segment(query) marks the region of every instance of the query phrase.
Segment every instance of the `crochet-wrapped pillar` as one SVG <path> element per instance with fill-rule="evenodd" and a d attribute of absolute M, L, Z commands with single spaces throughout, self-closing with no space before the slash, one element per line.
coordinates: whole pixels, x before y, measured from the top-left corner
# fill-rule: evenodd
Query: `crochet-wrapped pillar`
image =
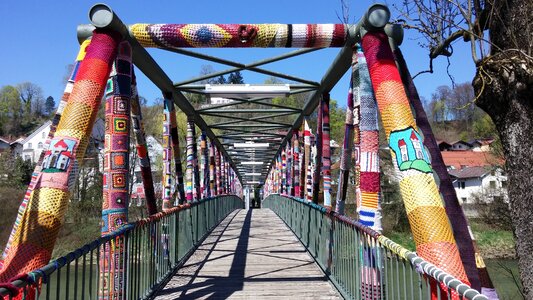
<path fill-rule="evenodd" d="M 172 160 L 172 148 L 170 132 L 171 132 L 171 119 L 174 114 L 174 105 L 172 100 L 168 95 L 164 95 L 163 134 L 163 174 L 162 178 L 163 188 L 163 203 L 162 207 L 163 211 L 167 211 L 172 208 L 173 204 L 172 189 L 172 172 L 171 168 Z"/>
<path fill-rule="evenodd" d="M 198 148 L 197 141 L 196 128 L 195 124 L 192 120 L 188 120 L 191 125 L 192 130 L 193 152 L 193 168 L 194 174 L 193 173 L 194 192 L 193 190 L 195 202 L 202 198 L 201 197 L 200 182 L 201 180 L 199 171 L 198 154 Z"/>
<path fill-rule="evenodd" d="M 148 153 L 148 148 L 146 142 L 141 110 L 138 93 L 136 85 L 136 78 L 134 74 L 134 70 L 132 68 L 132 87 L 131 110 L 131 121 L 136 143 L 136 147 L 141 173 L 148 215 L 152 215 L 157 213 L 157 207 L 154 188 L 151 166 L 150 159 Z"/>
<path fill-rule="evenodd" d="M 169 111 L 170 133 L 170 138 L 172 149 L 172 154 L 177 182 L 175 189 L 175 193 L 177 194 L 178 198 L 178 203 L 182 205 L 185 201 L 184 180 L 181 157 L 181 151 L 180 147 L 178 129 L 175 110 L 174 103 L 171 99 L 171 94 L 167 94 L 164 98 L 169 100 L 165 100 L 165 106 Z"/>
<path fill-rule="evenodd" d="M 284 146 L 281 153 L 281 194 L 287 195 L 286 185 L 287 187 L 287 170 L 286 151 L 286 146 Z"/>
<path fill-rule="evenodd" d="M 127 224 L 128 218 L 129 185 L 130 108 L 132 79 L 131 48 L 128 42 L 121 42 L 116 60 L 106 87 L 105 118 L 105 145 L 104 152 L 102 224 L 101 232 L 103 236 L 110 233 Z M 100 299 L 121 299 L 124 286 L 124 240 L 118 238 L 113 245 L 102 249 L 103 253 L 100 257 Z"/>
<path fill-rule="evenodd" d="M 219 195 L 223 194 L 222 188 L 221 185 L 221 158 L 219 149 L 216 146 L 215 149 L 215 168 L 216 176 L 215 181 L 217 193 L 217 195 Z"/>
<path fill-rule="evenodd" d="M 354 108 L 353 105 L 353 80 L 350 80 L 350 87 L 348 92 L 346 113 L 345 116 L 345 130 L 341 155 L 340 168 L 338 184 L 338 189 L 336 199 L 336 206 L 335 208 L 336 212 L 342 215 L 344 214 L 345 203 L 349 176 L 352 163 L 353 134 L 354 125 L 353 124 L 354 120 L 353 113 Z"/>
<path fill-rule="evenodd" d="M 312 178 L 311 153 L 311 130 L 308 123 L 308 117 L 304 117 L 304 160 L 304 167 L 306 171 L 305 182 L 305 195 L 307 202 L 311 202 L 313 197 L 312 188 Z"/>
<path fill-rule="evenodd" d="M 437 186 L 434 180 L 428 155 L 422 144 L 422 139 L 417 129 L 392 52 L 389 46 L 387 36 L 382 32 L 366 33 L 362 40 L 362 46 L 366 57 L 377 102 L 382 118 L 393 161 L 400 184 L 400 189 L 416 245 L 418 254 L 444 271 L 454 276 L 465 283 L 468 282 L 445 210 L 439 195 Z"/>
<path fill-rule="evenodd" d="M 42 163 L 47 149 L 49 148 L 50 142 L 53 138 L 62 114 L 70 96 L 80 64 L 85 56 L 86 49 L 90 42 L 90 40 L 86 40 L 81 44 L 80 49 L 75 61 L 73 69 L 67 83 L 56 112 L 50 126 L 50 130 L 45 142 L 44 149 L 41 153 L 33 172 L 31 180 L 20 206 L 19 207 L 16 219 L 0 261 L 0 270 L 2 269 L 4 260 L 7 255 L 17 229 L 21 221 L 33 190 L 42 168 Z"/>
<path fill-rule="evenodd" d="M 470 232 L 468 222 L 458 201 L 456 193 L 432 131 L 421 101 L 400 49 L 396 48 L 394 52 L 407 93 L 412 106 L 415 112 L 417 124 L 424 135 L 424 144 L 427 148 L 432 158 L 432 165 L 435 172 L 439 178 L 439 190 L 444 199 L 446 211 L 450 220 L 454 234 L 466 272 L 472 287 L 491 299 L 497 299 L 498 297 L 495 289 L 480 253 L 477 251 L 474 238 L 470 236 Z"/>
<path fill-rule="evenodd" d="M 73 185 L 78 172 L 77 167 L 83 160 L 91 132 L 111 68 L 112 63 L 116 57 L 117 47 L 121 37 L 118 33 L 96 29 L 93 35 L 91 43 L 87 48 L 86 55 L 79 67 L 74 86 L 57 128 L 55 136 L 50 143 L 50 147 L 43 160 L 42 169 L 21 221 L 14 235 L 11 246 L 4 261 L 4 266 L 0 274 L 0 282 L 6 282 L 15 275 L 22 273 L 26 273 L 41 267 L 48 263 L 59 231 L 62 225 Z"/>
<path fill-rule="evenodd" d="M 287 173 L 287 177 L 286 175 L 287 181 L 287 195 L 290 196 L 294 196 L 293 181 L 293 164 L 292 143 L 292 138 L 287 141 L 286 147 Z"/>
<path fill-rule="evenodd" d="M 299 132 L 296 128 L 293 135 L 294 139 L 293 144 L 293 177 L 294 193 L 293 195 L 300 198 L 301 197 L 300 192 L 300 155 L 299 136 Z"/>
<path fill-rule="evenodd" d="M 210 195 L 208 196 L 217 196 L 216 184 L 215 177 L 215 146 L 213 142 L 209 142 L 209 187 Z"/>
<path fill-rule="evenodd" d="M 322 112 L 323 113 L 322 105 L 324 104 L 322 99 L 318 108 L 318 113 L 317 130 L 315 144 L 315 155 L 313 160 L 314 164 L 313 173 L 313 202 L 317 204 L 319 203 L 319 194 L 320 178 L 322 166 L 322 160 L 323 132 L 322 128 L 323 118 Z"/>
<path fill-rule="evenodd" d="M 380 189 L 379 156 L 379 144 L 378 117 L 377 106 L 372 87 L 365 57 L 358 46 L 357 50 L 353 52 L 352 60 L 356 60 L 358 64 L 353 64 L 353 80 L 359 80 L 353 84 L 359 86 L 357 92 L 359 100 L 359 110 L 353 114 L 357 116 L 359 143 L 359 189 L 360 201 L 358 201 L 357 210 L 359 222 L 381 233 L 382 229 L 381 224 Z M 361 272 L 362 282 L 361 280 L 362 292 L 366 299 L 373 299 L 381 297 L 381 264 L 379 252 L 379 248 L 375 247 L 369 243 L 364 243 L 363 252 L 363 266 Z"/>
<path fill-rule="evenodd" d="M 202 164 L 201 164 L 203 172 L 202 181 L 202 198 L 206 198 L 211 196 L 210 186 L 209 167 L 208 153 L 207 140 L 206 132 L 202 130 L 201 136 L 201 140 L 200 145 L 202 157 Z"/>
<path fill-rule="evenodd" d="M 194 173 L 193 165 L 194 153 L 193 146 L 194 148 L 193 137 L 193 131 L 194 123 L 189 121 L 187 122 L 186 143 L 186 170 L 185 189 L 186 199 L 189 203 L 193 201 L 193 180 Z"/>
<path fill-rule="evenodd" d="M 376 102 L 365 57 L 358 46 L 358 51 L 354 53 L 354 59 L 356 58 L 358 62 L 354 71 L 359 74 L 353 78 L 359 80 L 359 87 L 358 91 L 360 108 L 357 113 L 359 129 L 359 180 L 360 198 L 357 209 L 359 220 L 363 225 L 368 226 L 378 232 L 382 232 L 381 219 L 380 188 L 379 153 L 378 115 Z"/>
<path fill-rule="evenodd" d="M 322 124 L 321 128 L 322 132 L 322 168 L 323 184 L 324 206 L 330 208 L 331 206 L 331 160 L 330 137 L 330 131 L 329 108 L 329 104 L 330 98 L 329 93 L 325 93 L 322 100 L 323 104 L 321 105 L 322 113 Z"/>

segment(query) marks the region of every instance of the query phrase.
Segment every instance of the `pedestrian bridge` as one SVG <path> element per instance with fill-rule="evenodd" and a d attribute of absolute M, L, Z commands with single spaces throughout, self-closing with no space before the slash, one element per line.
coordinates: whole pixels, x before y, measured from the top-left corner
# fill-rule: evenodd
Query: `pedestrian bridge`
<path fill-rule="evenodd" d="M 385 5 L 373 4 L 356 24 L 139 24 L 126 26 L 107 5 L 97 4 L 90 9 L 91 24 L 77 28 L 81 47 L 47 141 L 27 191 L 0 262 L 0 296 L 9 299 L 89 299 L 262 298 L 435 299 L 445 298 L 484 299 L 495 293 L 480 255 L 476 253 L 464 216 L 443 163 L 417 93 L 398 45 L 402 42 L 403 30 L 389 23 L 390 12 Z M 102 97 L 105 101 L 106 131 L 103 155 L 102 237 L 56 260 L 49 261 L 70 200 Z M 415 254 L 381 235 L 381 221 L 378 114 L 381 118 L 416 247 Z M 161 91 L 164 98 L 163 121 L 162 192 L 157 196 L 143 125 L 141 108 L 134 66 L 144 73 Z M 174 83 L 145 49 L 156 48 L 225 65 L 230 69 Z M 327 48 L 341 49 L 320 81 L 264 69 L 264 65 Z M 330 142 L 329 92 L 347 71 L 350 75 L 342 149 L 333 154 Z M 234 62 L 184 48 L 303 48 L 251 63 Z M 138 154 L 148 219 L 127 220 L 130 197 L 130 152 Z M 206 84 L 201 82 L 243 70 L 276 77 L 291 83 L 276 84 Z M 354 186 L 357 209 L 357 222 L 343 215 L 349 184 Z M 331 164 L 338 159 L 341 168 L 333 179 Z M 187 125 L 179 128 L 177 114 L 185 114 Z M 250 199 L 261 199 L 260 208 L 250 208 Z M 186 131 L 185 139 L 179 135 L 179 129 Z M 315 135 L 310 125 L 316 125 Z"/>
<path fill-rule="evenodd" d="M 318 299 L 431 299 L 431 281 L 438 281 L 445 284 L 449 293 L 456 293 L 467 299 L 483 299 L 482 295 L 413 253 L 365 226 L 314 204 L 310 204 L 302 200 L 279 195 L 272 195 L 263 201 L 261 209 L 243 209 L 243 201 L 235 196 L 220 196 L 185 205 L 128 225 L 62 257 L 41 268 L 15 280 L 12 284 L 20 289 L 18 296 L 35 296 L 40 299 L 95 299 L 112 293 L 119 299 L 227 299 L 266 299 L 283 298 Z M 97 262 L 120 242 L 124 248 L 116 259 L 121 262 L 122 285 L 112 291 L 102 282 L 112 282 L 111 278 L 104 279 Z M 0 293 L 8 299 L 17 298 L 11 289 L 0 288 Z M 446 298 L 440 289 L 435 289 L 439 298 Z"/>

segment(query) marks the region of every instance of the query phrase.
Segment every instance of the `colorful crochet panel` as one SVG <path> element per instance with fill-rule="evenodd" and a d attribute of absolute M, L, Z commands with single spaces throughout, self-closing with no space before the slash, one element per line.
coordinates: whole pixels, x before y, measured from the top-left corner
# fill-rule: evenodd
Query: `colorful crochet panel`
<path fill-rule="evenodd" d="M 50 126 L 50 130 L 44 145 L 44 151 L 42 151 L 40 156 L 33 171 L 30 183 L 25 194 L 22 202 L 18 210 L 16 219 L 5 248 L 0 259 L 0 270 L 2 269 L 4 260 L 8 252 L 14 237 L 16 231 L 19 225 L 38 178 L 41 172 L 42 164 L 46 151 L 49 147 L 50 143 L 54 136 L 63 111 L 67 103 L 71 93 L 80 64 L 84 57 L 85 57 L 86 49 L 90 42 L 90 40 L 86 40 L 80 45 L 80 49 L 75 62 L 74 67 L 68 80 L 64 91 L 56 112 Z"/>
<path fill-rule="evenodd" d="M 120 36 L 112 32 L 96 29 L 93 35 L 91 43 L 87 48 L 86 55 L 78 69 L 74 86 L 57 128 L 55 136 L 45 154 L 42 169 L 21 221 L 15 233 L 11 247 L 8 252 L 0 276 L 0 282 L 6 282 L 15 275 L 29 272 L 43 266 L 49 262 L 57 236 L 64 220 L 64 215 L 67 208 L 71 190 L 76 179 L 78 163 L 83 160 L 91 132 L 113 62 L 116 56 Z"/>
<path fill-rule="evenodd" d="M 104 152 L 103 185 L 102 226 L 101 230 L 102 236 L 110 233 L 127 224 L 128 220 L 129 187 L 130 109 L 132 83 L 132 75 L 131 48 L 128 42 L 119 43 L 118 54 L 106 86 L 105 115 L 105 145 Z M 103 248 L 103 253 L 100 257 L 100 283 L 102 287 L 102 297 L 108 299 L 121 298 L 124 276 L 123 271 L 124 247 L 123 240 L 117 240 L 112 247 Z"/>
<path fill-rule="evenodd" d="M 388 141 L 397 176 L 400 183 L 400 189 L 419 255 L 448 273 L 468 284 L 468 282 L 450 226 L 435 182 L 427 153 L 421 144 L 422 140 L 417 128 L 392 52 L 388 43 L 388 37 L 382 32 L 368 33 L 363 37 L 362 44 L 370 73 L 372 83 Z"/>
<path fill-rule="evenodd" d="M 145 47 L 170 48 L 219 48 L 226 47 L 230 48 L 253 47 L 309 48 L 340 47 L 345 45 L 347 33 L 347 26 L 343 24 L 134 24 L 129 27 L 131 34 Z"/>

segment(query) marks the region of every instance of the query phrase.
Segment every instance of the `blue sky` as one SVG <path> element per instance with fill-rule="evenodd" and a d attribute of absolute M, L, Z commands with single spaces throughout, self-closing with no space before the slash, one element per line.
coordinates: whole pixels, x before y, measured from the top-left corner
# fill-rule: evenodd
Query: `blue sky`
<path fill-rule="evenodd" d="M 3 0 L 0 4 L 0 35 L 2 39 L 0 46 L 0 86 L 11 85 L 26 81 L 34 82 L 43 88 L 45 97 L 51 95 L 58 101 L 64 89 L 63 82 L 67 65 L 73 62 L 78 50 L 75 26 L 88 23 L 88 10 L 97 1 L 69 1 Z M 139 23 L 340 23 L 336 13 L 341 11 L 340 0 L 259 1 L 238 1 L 234 0 L 216 1 L 199 0 L 191 1 L 106 1 L 126 24 Z M 340 49 L 326 49 L 280 63 L 265 65 L 267 69 L 319 81 Z M 195 77 L 206 62 L 154 49 L 149 51 L 171 78 L 175 82 Z M 203 49 L 199 52 L 247 63 L 293 50 L 283 49 Z M 428 68 L 427 50 L 417 46 L 420 40 L 414 32 L 406 32 L 402 50 L 412 74 Z M 465 43 L 455 43 L 455 52 L 450 70 L 457 83 L 470 82 L 473 77 L 475 69 Z M 446 74 L 446 59 L 440 58 L 434 64 L 435 73 L 420 75 L 415 81 L 420 94 L 428 99 L 437 86 L 451 84 Z M 139 93 L 150 101 L 161 96 L 157 88 L 142 75 L 138 75 Z M 344 106 L 349 78 L 346 74 L 331 92 L 331 97 Z M 373 1 L 351 1 L 350 13 L 351 19 L 358 19 Z M 243 76 L 246 83 L 262 83 L 265 77 L 244 71 Z M 223 70 L 225 66 L 212 64 L 215 70 Z M 399 1 L 385 1 L 390 6 Z M 393 16 L 397 14 L 392 7 Z"/>

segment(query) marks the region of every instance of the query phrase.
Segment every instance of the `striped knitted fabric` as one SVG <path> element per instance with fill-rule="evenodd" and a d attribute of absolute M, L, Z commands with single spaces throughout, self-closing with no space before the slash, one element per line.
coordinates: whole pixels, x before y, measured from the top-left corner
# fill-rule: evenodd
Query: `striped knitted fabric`
<path fill-rule="evenodd" d="M 174 105 L 172 100 L 167 94 L 164 98 L 163 141 L 163 174 L 162 178 L 163 188 L 163 205 L 162 207 L 163 211 L 167 211 L 173 207 L 172 190 L 172 185 L 173 181 L 172 176 L 172 157 L 171 126 L 171 119 L 174 114 Z"/>
<path fill-rule="evenodd" d="M 105 119 L 105 141 L 104 152 L 102 224 L 101 233 L 103 237 L 128 223 L 129 180 L 130 134 L 130 110 L 132 79 L 132 73 L 131 48 L 128 42 L 119 43 L 118 54 L 106 86 Z M 115 247 L 106 247 L 100 257 L 100 283 L 103 288 L 101 296 L 120 299 L 122 295 L 125 277 L 124 270 L 124 240 L 118 239 L 115 243 Z"/>
<path fill-rule="evenodd" d="M 207 136 L 205 131 L 202 131 L 201 136 L 201 140 L 200 145 L 202 157 L 202 165 L 201 163 L 202 169 L 202 198 L 206 198 L 211 196 L 210 186 L 209 184 L 210 180 L 209 171 L 209 159 L 207 143 Z"/>
<path fill-rule="evenodd" d="M 194 123 L 190 121 L 187 122 L 186 143 L 186 169 L 185 188 L 186 198 L 187 202 L 193 202 L 193 181 L 194 171 L 193 167 L 194 153 L 193 146 L 194 148 L 193 137 L 193 131 Z"/>
<path fill-rule="evenodd" d="M 227 194 L 226 185 L 226 171 L 225 158 L 222 154 L 220 158 L 221 166 L 221 189 L 223 194 Z"/>
<path fill-rule="evenodd" d="M 215 183 L 217 195 L 219 195 L 223 194 L 223 192 L 221 188 L 221 159 L 219 150 L 216 146 L 215 149 L 215 175 L 216 173 L 215 179 Z"/>
<path fill-rule="evenodd" d="M 85 56 L 86 49 L 91 40 L 87 40 L 82 43 L 74 64 L 74 67 L 68 80 L 65 89 L 61 98 L 56 112 L 53 118 L 50 126 L 50 130 L 47 137 L 42 151 L 33 171 L 30 183 L 18 210 L 16 219 L 5 248 L 0 259 L 0 270 L 2 269 L 4 260 L 8 252 L 14 237 L 14 235 L 19 225 L 25 210 L 42 168 L 42 162 L 47 149 L 49 148 L 50 142 L 53 138 L 64 109 L 68 102 L 75 80 L 81 62 Z"/>
<path fill-rule="evenodd" d="M 369 68 L 371 79 L 390 149 L 393 161 L 400 184 L 400 189 L 416 245 L 418 255 L 465 283 L 468 282 L 445 210 L 434 179 L 429 158 L 421 143 L 422 139 L 417 129 L 393 55 L 388 43 L 388 38 L 383 32 L 369 33 L 363 37 L 362 44 Z M 444 287 L 442 293 L 448 293 Z"/>
<path fill-rule="evenodd" d="M 294 138 L 293 143 L 293 179 L 294 191 L 293 195 L 300 198 L 300 153 L 299 138 L 299 134 L 298 130 L 294 130 L 293 137 Z"/>
<path fill-rule="evenodd" d="M 312 169 L 311 164 L 312 160 L 311 155 L 311 130 L 308 123 L 308 117 L 304 117 L 304 159 L 305 159 L 304 163 L 304 167 L 306 171 L 305 183 L 306 197 L 307 201 L 311 202 L 313 194 L 312 193 Z"/>
<path fill-rule="evenodd" d="M 359 122 L 360 132 L 360 190 L 361 200 L 357 208 L 358 212 L 359 220 L 363 225 L 368 226 L 378 232 L 382 232 L 381 219 L 380 188 L 379 157 L 379 143 L 378 120 L 377 106 L 365 57 L 360 48 L 354 54 L 357 58 L 358 62 L 360 110 L 360 118 Z"/>
<path fill-rule="evenodd" d="M 323 104 L 321 105 L 322 111 L 322 169 L 323 183 L 324 207 L 331 207 L 331 161 L 330 138 L 330 132 L 329 109 L 329 104 L 330 98 L 328 92 L 322 97 Z"/>
<path fill-rule="evenodd" d="M 299 152 L 299 160 L 298 158 L 299 166 L 299 175 L 300 173 L 299 186 L 300 192 L 298 196 L 296 197 L 303 199 L 307 198 L 306 197 L 306 167 L 305 163 L 304 138 L 304 123 L 302 122 L 300 130 L 298 134 Z"/>
<path fill-rule="evenodd" d="M 317 109 L 318 111 L 317 131 L 314 146 L 315 144 L 315 155 L 313 161 L 314 165 L 313 170 L 313 202 L 319 204 L 319 190 L 322 166 L 322 162 L 323 132 L 322 128 L 323 118 L 323 111 L 322 107 L 324 103 L 323 99 L 322 99 Z M 321 97 L 324 98 L 324 95 Z"/>
<path fill-rule="evenodd" d="M 172 148 L 172 153 L 174 165 L 175 172 L 175 176 L 177 180 L 177 184 L 173 192 L 177 194 L 178 202 L 179 204 L 183 204 L 186 199 L 184 187 L 184 179 L 182 165 L 181 154 L 181 150 L 179 140 L 178 129 L 175 109 L 173 100 L 168 103 L 169 114 L 170 130 L 170 137 Z M 169 100 L 171 95 L 167 95 Z M 171 197 L 175 200 L 176 197 Z"/>
<path fill-rule="evenodd" d="M 286 147 L 284 146 L 281 153 L 281 189 L 280 193 L 284 195 L 288 194 L 287 193 L 286 187 L 287 185 L 287 175 L 286 154 Z"/>
<path fill-rule="evenodd" d="M 289 139 L 286 144 L 286 151 L 285 149 L 287 165 L 286 172 L 286 194 L 289 196 L 293 196 L 293 190 L 292 185 L 293 177 L 293 173 L 292 152 L 292 143 L 291 145 L 292 140 L 290 139 Z"/>
<path fill-rule="evenodd" d="M 132 67 L 132 87 L 131 110 L 131 120 L 136 146 L 143 185 L 148 215 L 152 215 L 157 213 L 157 206 L 155 194 L 150 159 L 148 153 L 148 149 L 145 137 L 142 115 L 136 83 L 136 79 Z"/>
<path fill-rule="evenodd" d="M 216 184 L 215 178 L 216 174 L 215 173 L 215 145 L 213 141 L 210 141 L 209 144 L 209 195 L 207 196 L 217 196 L 217 192 L 215 182 Z"/>
<path fill-rule="evenodd" d="M 10 248 L 5 258 L 3 268 L 0 273 L 0 282 L 6 282 L 15 275 L 32 271 L 47 264 L 51 256 L 56 239 L 63 222 L 71 191 L 76 180 L 78 162 L 82 162 L 85 154 L 90 135 L 112 65 L 117 53 L 117 47 L 121 37 L 117 34 L 106 30 L 95 29 L 90 45 L 87 48 L 86 54 L 77 71 L 76 80 L 53 139 L 51 140 L 49 150 L 45 153 L 42 170 L 37 180 L 26 209 L 14 234 Z M 52 155 L 61 156 L 61 163 L 56 159 L 52 159 Z M 32 229 L 41 228 L 37 231 Z"/>
<path fill-rule="evenodd" d="M 193 184 L 194 188 L 193 193 L 195 201 L 197 201 L 202 198 L 201 197 L 201 193 L 200 184 L 201 181 L 199 169 L 198 148 L 196 129 L 196 127 L 193 121 L 188 121 L 192 123 L 192 135 L 193 147 L 192 145 L 193 151 Z"/>
<path fill-rule="evenodd" d="M 336 200 L 336 205 L 335 209 L 337 213 L 344 214 L 345 203 L 349 176 L 352 163 L 353 134 L 353 95 L 353 81 L 350 79 L 350 87 L 348 92 L 346 113 L 345 116 L 345 130 L 341 155 L 340 168 L 338 184 L 338 190 Z"/>

